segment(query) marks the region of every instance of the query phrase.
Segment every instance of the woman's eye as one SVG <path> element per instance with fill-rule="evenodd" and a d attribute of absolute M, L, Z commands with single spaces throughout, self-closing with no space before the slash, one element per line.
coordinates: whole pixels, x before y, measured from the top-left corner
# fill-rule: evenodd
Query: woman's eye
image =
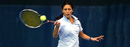
<path fill-rule="evenodd" d="M 72 9 L 67 9 L 70 11 Z"/>
<path fill-rule="evenodd" d="M 66 11 L 68 9 L 63 9 Z"/>

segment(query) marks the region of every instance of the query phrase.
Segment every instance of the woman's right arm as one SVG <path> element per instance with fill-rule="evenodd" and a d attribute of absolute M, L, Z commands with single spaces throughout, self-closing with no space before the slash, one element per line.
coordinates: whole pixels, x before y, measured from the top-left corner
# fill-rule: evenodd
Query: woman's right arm
<path fill-rule="evenodd" d="M 57 38 L 59 31 L 60 23 L 61 22 L 57 21 L 53 24 L 56 26 L 53 31 L 53 38 Z"/>

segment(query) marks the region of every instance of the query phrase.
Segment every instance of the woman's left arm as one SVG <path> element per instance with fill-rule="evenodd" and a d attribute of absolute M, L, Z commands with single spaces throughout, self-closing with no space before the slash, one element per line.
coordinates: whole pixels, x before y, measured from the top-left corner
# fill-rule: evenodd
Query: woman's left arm
<path fill-rule="evenodd" d="M 98 37 L 91 37 L 83 33 L 83 32 L 82 30 L 79 34 L 79 36 L 83 39 L 87 40 L 96 41 L 98 42 L 102 40 L 104 36 L 105 35 L 102 35 Z"/>

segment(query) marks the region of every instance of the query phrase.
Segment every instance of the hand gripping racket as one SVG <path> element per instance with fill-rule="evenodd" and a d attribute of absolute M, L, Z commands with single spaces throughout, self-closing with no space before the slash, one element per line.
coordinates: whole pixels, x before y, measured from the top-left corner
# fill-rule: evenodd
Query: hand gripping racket
<path fill-rule="evenodd" d="M 26 26 L 30 28 L 37 28 L 46 23 L 54 23 L 56 21 L 44 20 L 46 21 L 41 21 L 40 18 L 41 15 L 36 11 L 31 9 L 25 9 L 20 12 L 19 17 L 22 23 Z"/>

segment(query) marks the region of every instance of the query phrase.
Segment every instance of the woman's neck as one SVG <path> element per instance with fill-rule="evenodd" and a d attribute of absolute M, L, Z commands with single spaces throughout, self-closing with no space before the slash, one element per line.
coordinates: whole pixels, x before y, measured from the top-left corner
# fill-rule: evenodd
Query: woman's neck
<path fill-rule="evenodd" d="M 74 18 L 72 17 L 68 18 L 66 18 L 70 20 L 71 24 L 75 23 L 74 22 Z"/>

